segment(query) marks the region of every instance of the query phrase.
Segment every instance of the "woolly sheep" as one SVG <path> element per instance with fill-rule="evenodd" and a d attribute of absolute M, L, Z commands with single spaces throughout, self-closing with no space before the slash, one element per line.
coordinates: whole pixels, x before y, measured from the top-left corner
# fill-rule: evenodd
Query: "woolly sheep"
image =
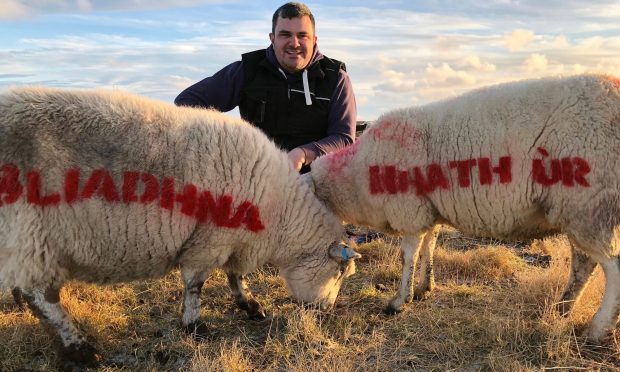
<path fill-rule="evenodd" d="M 421 296 L 432 287 L 432 257 L 438 224 L 449 224 L 469 235 L 510 240 L 541 237 L 558 232 L 567 233 L 573 247 L 573 260 L 569 282 L 562 297 L 567 310 L 579 295 L 597 263 L 602 266 L 606 279 L 605 295 L 588 331 L 589 339 L 598 343 L 614 328 L 620 309 L 620 261 L 619 257 L 620 209 L 620 79 L 605 75 L 582 75 L 573 77 L 551 78 L 503 84 L 477 90 L 461 96 L 418 107 L 394 110 L 381 116 L 351 147 L 318 159 L 313 164 L 311 175 L 318 196 L 344 220 L 392 233 L 402 234 L 403 273 L 399 292 L 389 303 L 386 312 L 394 313 L 412 299 L 413 273 L 418 253 L 422 254 L 421 282 L 414 293 Z"/>
<path fill-rule="evenodd" d="M 69 367 L 95 365 L 100 357 L 79 332 L 59 304 L 59 290 L 69 278 L 101 284 L 159 277 L 180 265 L 185 286 L 182 324 L 187 331 L 200 333 L 207 329 L 199 321 L 200 293 L 203 283 L 214 268 L 221 267 L 229 274 L 230 283 L 240 305 L 251 306 L 253 300 L 241 276 L 268 262 L 278 267 L 292 295 L 298 300 L 317 303 L 323 308 L 333 305 L 344 278 L 353 273 L 355 252 L 337 245 L 343 233 L 338 219 L 321 203 L 293 169 L 287 157 L 262 133 L 245 122 L 213 111 L 177 107 L 119 92 L 58 90 L 46 88 L 22 88 L 0 95 L 0 284 L 13 289 L 17 300 L 20 296 L 19 288 L 34 313 L 61 340 L 60 355 Z"/>

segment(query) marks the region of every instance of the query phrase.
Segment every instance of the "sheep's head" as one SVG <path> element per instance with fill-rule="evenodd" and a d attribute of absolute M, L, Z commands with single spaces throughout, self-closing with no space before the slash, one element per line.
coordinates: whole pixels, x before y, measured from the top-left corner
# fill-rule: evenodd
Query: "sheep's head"
<path fill-rule="evenodd" d="M 332 307 L 335 301 L 341 287 L 344 279 L 355 273 L 355 264 L 354 260 L 361 257 L 361 255 L 342 243 L 334 242 L 329 248 L 327 255 L 302 257 L 296 265 L 281 269 L 281 274 L 284 279 L 291 294 L 294 298 L 302 302 L 316 305 L 322 310 L 326 310 Z"/>

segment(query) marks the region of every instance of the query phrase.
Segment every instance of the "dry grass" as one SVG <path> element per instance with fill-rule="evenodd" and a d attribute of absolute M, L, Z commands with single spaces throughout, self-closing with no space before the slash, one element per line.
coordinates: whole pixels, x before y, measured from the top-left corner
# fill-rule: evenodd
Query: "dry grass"
<path fill-rule="evenodd" d="M 400 275 L 400 256 L 392 241 L 376 241 L 356 247 L 364 255 L 358 264 L 358 273 L 348 281 L 334 310 L 327 314 L 302 309 L 289 300 L 282 282 L 269 267 L 249 277 L 253 291 L 270 315 L 267 320 L 260 322 L 245 320 L 245 314 L 235 309 L 223 274 L 217 271 L 204 286 L 202 317 L 212 329 L 212 339 L 202 343 L 194 342 L 179 331 L 181 284 L 177 271 L 160 280 L 104 287 L 75 283 L 69 284 L 61 293 L 63 303 L 102 353 L 106 362 L 101 371 L 155 371 L 172 370 L 195 371 L 357 371 L 450 370 L 536 371 L 547 369 L 574 370 L 616 370 L 620 367 L 618 338 L 614 338 L 606 348 L 585 348 L 581 335 L 599 304 L 604 282 L 599 269 L 569 318 L 562 318 L 555 313 L 554 307 L 568 274 L 569 251 L 566 240 L 554 238 L 521 247 L 501 245 L 497 242 L 469 241 L 468 247 L 455 237 L 441 240 L 442 246 L 436 250 L 436 289 L 427 300 L 410 304 L 402 313 L 392 317 L 382 315 L 381 310 L 398 286 Z M 0 293 L 0 370 L 53 370 L 57 362 L 50 339 L 29 311 L 21 312 L 13 303 L 9 293 Z M 547 268 L 526 264 L 523 257 L 553 256 Z"/>

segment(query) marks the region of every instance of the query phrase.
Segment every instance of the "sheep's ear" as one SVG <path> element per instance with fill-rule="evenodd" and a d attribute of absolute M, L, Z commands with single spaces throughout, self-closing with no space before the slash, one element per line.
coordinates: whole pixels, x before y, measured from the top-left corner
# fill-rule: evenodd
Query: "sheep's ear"
<path fill-rule="evenodd" d="M 309 186 L 313 193 L 316 193 L 316 190 L 313 178 L 312 177 L 311 172 L 309 172 L 302 175 L 301 176 L 302 182 L 306 183 Z"/>
<path fill-rule="evenodd" d="M 345 262 L 351 260 L 357 259 L 363 256 L 351 248 L 344 244 L 340 243 L 341 244 L 333 244 L 330 248 L 329 252 L 331 257 L 335 259 L 339 259 L 345 261 Z"/>

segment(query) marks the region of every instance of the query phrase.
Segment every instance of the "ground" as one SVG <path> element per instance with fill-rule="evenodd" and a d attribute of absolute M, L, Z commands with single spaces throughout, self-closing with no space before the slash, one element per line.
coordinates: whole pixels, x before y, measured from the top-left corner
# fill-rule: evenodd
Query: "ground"
<path fill-rule="evenodd" d="M 394 316 L 382 315 L 382 309 L 398 286 L 400 275 L 400 256 L 397 249 L 398 239 L 383 236 L 355 247 L 364 257 L 358 261 L 358 272 L 346 282 L 335 309 L 326 313 L 304 309 L 289 299 L 282 281 L 274 269 L 267 267 L 249 277 L 251 288 L 270 316 L 262 322 L 247 320 L 244 312 L 236 310 L 223 272 L 217 271 L 204 285 L 202 318 L 213 331 L 210 339 L 198 343 L 180 332 L 181 283 L 177 271 L 161 279 L 104 287 L 74 282 L 66 286 L 61 293 L 62 302 L 101 353 L 105 361 L 100 371 L 206 371 L 307 371 L 312 370 L 351 371 L 448 370 L 537 371 L 542 369 L 591 370 L 615 370 L 620 367 L 620 347 L 615 334 L 604 347 L 585 346 L 582 334 L 599 304 L 604 282 L 599 268 L 570 317 L 562 318 L 553 309 L 568 275 L 569 253 L 566 240 L 561 237 L 510 245 L 497 241 L 466 238 L 454 231 L 445 231 L 439 238 L 440 246 L 436 252 L 436 289 L 427 299 L 407 305 L 403 312 Z M 20 311 L 7 291 L 0 294 L 0 371 L 53 370 L 57 364 L 53 343 L 29 311 Z"/>

